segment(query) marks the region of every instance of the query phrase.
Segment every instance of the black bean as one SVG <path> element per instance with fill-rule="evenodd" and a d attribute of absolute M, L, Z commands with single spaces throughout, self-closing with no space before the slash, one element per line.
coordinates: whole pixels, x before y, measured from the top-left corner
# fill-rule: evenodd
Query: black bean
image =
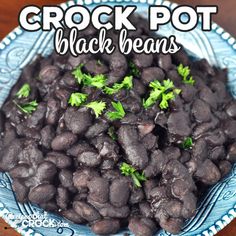
<path fill-rule="evenodd" d="M 227 157 L 226 158 L 227 160 L 233 163 L 236 162 L 236 143 L 232 143 L 234 144 L 230 145 Z"/>
<path fill-rule="evenodd" d="M 150 204 L 147 202 L 141 202 L 140 204 L 139 202 L 139 207 L 140 211 L 143 216 L 144 217 L 149 218 L 153 218 L 153 214 Z"/>
<path fill-rule="evenodd" d="M 70 148 L 77 140 L 77 136 L 74 134 L 70 132 L 65 132 L 61 134 L 56 136 L 53 140 L 51 144 L 53 150 L 58 151 L 66 150 Z"/>
<path fill-rule="evenodd" d="M 192 106 L 192 114 L 197 122 L 199 123 L 206 122 L 210 121 L 211 117 L 211 111 L 209 105 L 203 101 L 199 99 L 198 99 L 196 100 L 195 100 Z"/>
<path fill-rule="evenodd" d="M 202 89 L 201 90 L 199 94 L 200 99 L 201 99 L 210 105 L 212 108 L 217 109 L 217 98 L 215 94 L 207 87 L 205 87 Z"/>
<path fill-rule="evenodd" d="M 60 188 L 57 188 L 57 192 L 56 199 L 57 205 L 61 208 L 59 209 L 65 210 L 67 208 L 69 201 L 69 194 L 67 189 L 62 187 L 58 187 Z"/>
<path fill-rule="evenodd" d="M 65 113 L 65 122 L 68 129 L 75 134 L 83 134 L 91 125 L 92 121 L 92 117 L 89 111 L 87 110 L 79 109 L 81 110 L 76 110 L 73 108 L 68 108 Z"/>
<path fill-rule="evenodd" d="M 219 162 L 218 166 L 220 170 L 222 178 L 223 177 L 224 177 L 229 174 L 232 168 L 232 165 L 229 161 L 223 160 Z"/>
<path fill-rule="evenodd" d="M 43 67 L 40 72 L 39 74 L 39 78 L 42 83 L 46 84 L 50 84 L 59 76 L 60 72 L 59 68 L 55 66 L 50 65 L 46 65 L 48 66 Z"/>
<path fill-rule="evenodd" d="M 187 113 L 183 111 L 181 111 L 177 112 L 171 113 L 168 119 L 167 126 L 168 124 L 168 129 L 171 134 L 183 137 L 186 137 L 190 135 L 191 133 L 190 121 L 189 117 Z"/>
<path fill-rule="evenodd" d="M 57 89 L 55 92 L 55 96 L 59 101 L 60 99 L 60 104 L 62 109 L 66 109 L 68 106 L 68 101 L 70 97 L 71 93 L 66 89 Z"/>
<path fill-rule="evenodd" d="M 109 199 L 109 183 L 107 179 L 103 178 L 96 178 L 98 177 L 94 178 L 90 181 L 88 182 L 89 194 L 89 198 L 93 200 L 94 201 L 101 203 L 106 203 Z"/>
<path fill-rule="evenodd" d="M 130 195 L 129 203 L 132 205 L 140 203 L 143 199 L 144 201 L 144 193 L 142 189 L 140 188 L 133 188 Z"/>
<path fill-rule="evenodd" d="M 182 213 L 183 205 L 180 201 L 172 199 L 170 199 L 166 205 L 165 208 L 167 213 L 171 216 L 177 218 L 182 216 Z"/>
<path fill-rule="evenodd" d="M 57 100 L 53 98 L 49 98 L 48 102 L 47 103 L 47 109 L 46 118 L 47 124 L 52 125 L 53 125 L 59 120 L 60 106 L 60 102 Z"/>
<path fill-rule="evenodd" d="M 146 85 L 149 85 L 149 83 L 155 80 L 162 81 L 165 77 L 165 75 L 162 69 L 157 67 L 148 67 L 150 68 L 146 68 L 142 71 L 141 78 L 142 83 Z"/>
<path fill-rule="evenodd" d="M 72 162 L 71 158 L 66 155 L 62 153 L 56 152 L 51 152 L 47 154 L 46 160 L 51 162 L 55 164 L 59 169 L 63 169 L 68 167 L 71 166 Z"/>
<path fill-rule="evenodd" d="M 37 179 L 41 182 L 47 181 L 51 181 L 55 175 L 56 175 L 57 171 L 55 164 L 52 164 L 54 163 L 47 161 L 42 162 L 39 166 L 38 166 L 36 175 Z"/>
<path fill-rule="evenodd" d="M 130 193 L 129 186 L 128 182 L 126 180 L 122 179 L 114 179 L 110 187 L 110 196 L 109 194 L 110 201 L 114 206 L 119 207 L 126 205 L 128 201 Z"/>
<path fill-rule="evenodd" d="M 12 178 L 28 178 L 33 175 L 35 174 L 35 172 L 33 168 L 32 168 L 27 164 L 18 164 L 18 165 L 11 169 L 9 173 Z"/>
<path fill-rule="evenodd" d="M 169 71 L 172 67 L 172 60 L 170 55 L 168 54 L 159 54 L 158 57 L 158 62 L 157 62 L 159 67 L 166 71 Z"/>
<path fill-rule="evenodd" d="M 223 127 L 222 130 L 224 131 L 228 138 L 232 139 L 236 139 L 236 120 L 228 120 L 223 123 Z"/>
<path fill-rule="evenodd" d="M 145 95 L 146 91 L 146 87 L 144 86 L 142 82 L 141 82 L 137 79 L 133 79 L 133 90 L 140 96 L 141 96 Z"/>
<path fill-rule="evenodd" d="M 80 153 L 77 159 L 78 161 L 79 162 L 84 165 L 89 167 L 93 167 L 98 166 L 101 162 L 101 156 L 97 153 L 92 150 L 93 151 L 89 151 L 83 152 L 81 155 Z"/>
<path fill-rule="evenodd" d="M 157 186 L 158 184 L 156 179 L 148 179 L 148 180 L 144 182 L 144 191 L 147 199 L 150 199 L 150 195 L 153 188 Z"/>
<path fill-rule="evenodd" d="M 73 186 L 73 175 L 71 171 L 66 169 L 62 169 L 59 174 L 58 176 L 61 183 L 63 187 L 68 188 L 74 187 Z"/>
<path fill-rule="evenodd" d="M 106 219 L 98 221 L 91 226 L 92 231 L 96 234 L 103 235 L 108 235 L 117 233 L 120 228 L 120 222 L 118 220 L 114 219 Z"/>
<path fill-rule="evenodd" d="M 228 115 L 229 116 L 233 118 L 236 118 L 236 102 L 235 101 L 233 102 L 229 105 L 226 107 L 226 112 Z"/>
<path fill-rule="evenodd" d="M 171 192 L 173 196 L 182 200 L 184 197 L 188 192 L 196 190 L 196 187 L 194 182 L 192 178 L 191 177 L 187 177 L 183 179 L 178 179 L 174 180 L 172 184 L 171 185 Z"/>
<path fill-rule="evenodd" d="M 197 160 L 201 160 L 201 161 L 206 159 L 208 156 L 208 146 L 205 140 L 206 139 L 200 138 L 202 139 L 198 139 L 194 144 L 192 154 L 193 154 L 193 158 Z"/>
<path fill-rule="evenodd" d="M 80 171 L 76 171 L 73 175 L 73 182 L 75 187 L 79 189 L 82 188 L 84 188 L 88 186 L 88 182 L 94 177 L 98 177 L 99 175 L 95 170 L 89 169 L 84 169 Z"/>
<path fill-rule="evenodd" d="M 116 76 L 117 77 L 121 77 L 125 76 L 126 72 L 128 68 L 128 64 L 126 59 L 125 56 L 118 52 L 115 53 L 114 53 L 110 56 L 109 57 L 109 64 L 110 69 Z"/>
<path fill-rule="evenodd" d="M 74 209 L 67 209 L 69 210 L 65 210 L 60 213 L 67 219 L 77 224 L 85 223 L 85 221 L 81 216 L 76 213 Z"/>
<path fill-rule="evenodd" d="M 95 208 L 88 204 L 84 202 L 79 201 L 75 201 L 74 203 L 73 201 L 73 207 L 76 213 L 84 219 L 89 222 L 92 222 L 100 219 L 101 217 L 97 210 Z"/>
<path fill-rule="evenodd" d="M 123 125 L 118 131 L 118 139 L 124 149 L 126 153 L 127 158 L 131 163 L 134 167 L 136 167 L 140 169 L 142 169 L 147 165 L 148 161 L 148 157 L 147 152 L 143 144 L 138 141 L 138 133 L 136 129 L 134 127 L 130 126 L 125 126 Z"/>
<path fill-rule="evenodd" d="M 155 135 L 151 133 L 148 134 L 142 138 L 142 142 L 147 150 L 152 150 L 158 148 L 158 137 Z"/>
<path fill-rule="evenodd" d="M 46 148 L 49 149 L 51 148 L 51 144 L 55 136 L 55 131 L 52 126 L 48 125 L 46 126 L 42 129 L 41 130 L 40 132 L 41 136 L 41 145 Z"/>
<path fill-rule="evenodd" d="M 109 124 L 104 121 L 99 121 L 94 124 L 95 125 L 90 126 L 86 133 L 85 132 L 85 137 L 88 138 L 93 138 L 100 135 L 101 134 L 107 131 L 109 127 Z"/>
<path fill-rule="evenodd" d="M 194 99 L 197 92 L 196 88 L 194 86 L 186 84 L 185 84 L 180 87 L 181 91 L 181 96 L 184 100 L 184 101 L 188 103 L 189 102 L 190 102 Z"/>
<path fill-rule="evenodd" d="M 150 67 L 152 65 L 153 61 L 153 55 L 151 54 L 146 54 L 142 53 L 144 54 L 134 54 L 134 56 L 133 61 L 135 65 L 139 68 L 143 68 Z"/>
<path fill-rule="evenodd" d="M 160 223 L 159 223 L 162 228 L 170 233 L 174 234 L 178 234 L 180 231 L 183 225 L 183 220 L 180 218 L 176 218 L 170 217 L 169 219 L 165 220 L 161 220 Z"/>
<path fill-rule="evenodd" d="M 29 189 L 22 183 L 23 182 L 19 180 L 14 178 L 13 181 L 12 185 L 14 192 L 15 190 L 17 200 L 21 203 L 23 203 L 27 201 L 28 199 L 28 195 Z"/>
<path fill-rule="evenodd" d="M 145 176 L 149 178 L 152 177 L 154 177 L 160 173 L 164 168 L 168 161 L 168 158 L 165 157 L 161 151 L 157 150 L 151 154 L 150 160 L 148 165 L 144 170 Z"/>
<path fill-rule="evenodd" d="M 8 171 L 17 165 L 18 160 L 18 156 L 19 154 L 22 150 L 22 142 L 19 140 L 13 140 L 15 141 L 11 143 L 2 150 L 1 155 L 0 169 L 4 171 Z"/>
<path fill-rule="evenodd" d="M 104 63 L 100 62 L 99 62 L 96 60 L 89 60 L 85 65 L 84 67 L 87 72 L 92 74 L 95 75 L 106 74 L 108 72 L 108 68 Z"/>
<path fill-rule="evenodd" d="M 37 204 L 45 203 L 49 201 L 53 198 L 56 193 L 56 189 L 53 185 L 49 184 L 42 184 L 30 190 L 28 197 L 31 202 Z"/>
<path fill-rule="evenodd" d="M 135 218 L 131 218 L 129 221 L 129 223 L 128 228 L 137 236 L 144 236 L 142 235 L 148 236 L 152 236 L 154 232 L 153 231 L 151 227 L 140 220 L 141 219 Z"/>
<path fill-rule="evenodd" d="M 103 217 L 120 218 L 124 218 L 128 217 L 128 216 L 130 212 L 130 211 L 128 206 L 116 207 L 112 206 L 109 206 L 105 207 L 99 210 L 99 212 Z"/>
<path fill-rule="evenodd" d="M 205 184 L 209 185 L 213 185 L 214 184 L 220 180 L 221 176 L 220 172 L 216 165 L 211 161 L 208 159 L 207 158 L 197 170 L 195 174 L 195 175 L 199 180 Z M 208 171 L 211 170 L 210 172 Z"/>
<path fill-rule="evenodd" d="M 196 208 L 197 200 L 194 194 L 190 192 L 186 194 L 182 199 L 183 203 L 182 216 L 186 219 L 188 219 L 194 216 L 196 212 Z"/>
<path fill-rule="evenodd" d="M 208 157 L 210 159 L 213 161 L 215 161 L 225 158 L 226 154 L 225 149 L 223 146 L 219 146 L 215 147 L 212 149 L 211 150 Z"/>

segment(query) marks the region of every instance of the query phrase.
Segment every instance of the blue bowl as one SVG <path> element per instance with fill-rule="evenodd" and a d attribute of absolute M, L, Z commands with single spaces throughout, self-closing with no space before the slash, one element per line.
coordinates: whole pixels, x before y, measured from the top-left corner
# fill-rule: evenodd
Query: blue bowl
<path fill-rule="evenodd" d="M 60 235 L 67 236 L 85 236 L 94 235 L 88 227 L 74 224 L 57 215 L 45 212 L 43 209 L 29 203 L 21 204 L 17 202 L 12 189 L 12 181 L 7 173 L 0 173 L 0 217 L 4 218 L 8 223 L 23 235 L 32 236 L 56 236 Z M 12 86 L 16 83 L 25 65 L 31 62 L 37 54 L 41 54 L 45 56 L 49 55 L 53 49 L 53 32 L 26 32 L 18 27 L 0 42 L 0 108 L 7 97 Z M 227 67 L 229 79 L 228 86 L 233 96 L 236 97 L 236 40 L 216 24 L 212 24 L 212 32 L 202 32 L 200 26 L 200 21 L 198 26 L 194 31 L 187 33 L 180 32 L 176 30 L 170 25 L 162 26 L 158 34 L 166 36 L 175 35 L 178 41 L 182 43 L 190 54 L 196 58 L 206 58 L 213 65 L 223 68 Z M 185 226 L 179 235 L 189 236 L 198 235 L 210 236 L 215 234 L 236 218 L 236 164 L 230 174 L 210 189 L 199 205 L 196 215 L 191 220 L 187 221 Z M 65 9 L 74 4 L 82 4 L 86 5 L 90 8 L 95 8 L 99 3 L 104 3 L 112 6 L 119 4 L 124 5 L 133 4 L 137 4 L 137 11 L 144 16 L 147 16 L 149 4 L 154 5 L 165 5 L 172 9 L 178 6 L 167 1 L 159 0 L 156 1 L 152 0 L 97 0 L 80 0 L 76 1 L 72 1 L 62 4 L 61 7 Z M 36 225 L 26 225 L 24 219 L 38 217 L 39 214 L 43 222 L 51 221 L 53 227 L 42 227 L 40 224 Z M 162 230 L 157 233 L 158 236 L 172 235 Z M 130 233 L 127 229 L 116 235 L 121 236 L 125 233 Z"/>

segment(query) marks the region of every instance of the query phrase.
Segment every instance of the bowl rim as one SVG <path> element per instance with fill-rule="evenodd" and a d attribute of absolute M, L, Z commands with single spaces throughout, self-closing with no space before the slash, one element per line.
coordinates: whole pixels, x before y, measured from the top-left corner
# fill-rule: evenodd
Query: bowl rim
<path fill-rule="evenodd" d="M 73 5 L 81 5 L 88 6 L 92 4 L 97 4 L 104 3 L 102 4 L 111 3 L 116 3 L 117 5 L 130 3 L 134 4 L 160 5 L 164 5 L 171 9 L 173 9 L 180 5 L 174 2 L 171 2 L 167 0 L 69 0 L 56 5 L 66 8 Z M 205 235 L 208 236 L 217 234 L 221 230 L 233 221 L 236 217 L 236 201 L 235 205 L 221 216 L 218 220 L 214 222 L 204 230 L 202 230 L 201 235 Z M 212 27 L 212 32 L 214 32 L 224 41 L 236 52 L 236 38 L 229 33 L 222 27 L 213 21 L 211 25 Z M 10 44 L 14 43 L 14 41 L 18 36 L 22 35 L 26 31 L 19 26 L 18 26 L 5 36 L 0 42 L 0 53 L 6 49 Z M 25 235 L 29 233 L 24 229 L 14 228 L 18 233 Z M 3 217 L 0 209 L 0 216 L 11 226 L 11 221 L 7 218 Z M 37 20 L 39 16 L 36 16 L 31 18 L 33 22 Z M 36 235 L 41 235 L 40 233 Z M 201 22 L 201 20 L 198 21 Z M 36 232 L 31 232 L 34 233 Z"/>

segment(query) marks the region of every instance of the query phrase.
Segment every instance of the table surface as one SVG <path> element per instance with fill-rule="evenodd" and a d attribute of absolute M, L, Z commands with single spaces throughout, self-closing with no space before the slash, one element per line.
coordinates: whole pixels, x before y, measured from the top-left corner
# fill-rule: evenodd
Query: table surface
<path fill-rule="evenodd" d="M 18 14 L 20 10 L 26 5 L 38 5 L 40 6 L 47 3 L 47 5 L 60 3 L 63 1 L 61 0 L 12 0 L 14 1 L 8 0 L 1 0 L 0 9 L 0 40 L 5 36 L 13 29 L 18 25 Z M 220 25 L 224 28 L 234 36 L 236 36 L 236 26 L 235 28 L 236 16 L 235 12 L 236 6 L 236 0 L 229 0 L 225 1 L 219 0 L 200 0 L 194 1 L 184 0 L 175 0 L 175 2 L 188 5 L 204 5 L 204 4 L 208 5 L 212 4 L 213 5 L 218 5 L 219 9 L 217 16 L 214 16 L 214 21 Z M 8 225 L 0 218 L 0 236 L 18 236 L 19 234 L 17 233 Z M 220 232 L 216 236 L 232 236 L 236 235 L 236 219 L 233 222 Z"/>

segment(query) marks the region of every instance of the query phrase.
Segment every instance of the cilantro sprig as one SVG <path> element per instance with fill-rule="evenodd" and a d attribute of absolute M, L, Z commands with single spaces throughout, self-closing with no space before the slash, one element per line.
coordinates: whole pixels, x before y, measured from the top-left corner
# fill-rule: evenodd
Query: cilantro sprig
<path fill-rule="evenodd" d="M 191 149 L 193 145 L 193 141 L 191 137 L 187 137 L 187 139 L 186 137 L 182 143 L 182 145 L 181 145 L 183 149 Z"/>
<path fill-rule="evenodd" d="M 91 102 L 85 105 L 86 107 L 90 108 L 94 111 L 96 118 L 98 118 L 106 108 L 106 103 L 102 101 L 94 101 L 92 102 Z"/>
<path fill-rule="evenodd" d="M 85 64 L 80 64 L 72 73 L 72 74 L 79 85 L 80 84 L 81 84 L 83 80 L 84 76 L 84 73 L 82 72 L 82 68 L 84 65 Z"/>
<path fill-rule="evenodd" d="M 106 84 L 106 79 L 105 75 L 102 74 L 96 75 L 94 77 L 89 74 L 84 74 L 83 81 L 84 85 L 92 87 L 95 87 L 100 89 L 104 87 Z"/>
<path fill-rule="evenodd" d="M 72 93 L 68 102 L 71 106 L 75 106 L 79 107 L 80 106 L 86 101 L 88 96 L 87 94 L 79 93 Z"/>
<path fill-rule="evenodd" d="M 141 175 L 135 168 L 130 165 L 126 163 L 122 163 L 120 167 L 121 173 L 126 176 L 130 176 L 131 177 L 133 181 L 135 186 L 139 188 L 142 187 L 141 182 L 146 181 L 147 179 L 144 174 L 145 173 L 141 173 Z"/>
<path fill-rule="evenodd" d="M 29 84 L 27 83 L 25 83 L 16 94 L 16 97 L 20 99 L 22 98 L 26 98 L 30 95 L 31 89 Z"/>
<path fill-rule="evenodd" d="M 178 73 L 182 78 L 183 83 L 187 84 L 194 85 L 195 81 L 194 79 L 193 81 L 193 77 L 190 75 L 190 71 L 191 72 L 189 67 L 187 66 L 184 67 L 183 64 L 180 64 L 177 68 Z"/>
<path fill-rule="evenodd" d="M 126 76 L 121 83 L 116 83 L 111 87 L 106 86 L 103 90 L 105 94 L 111 95 L 116 93 L 120 91 L 121 89 L 125 89 L 129 90 L 132 89 L 133 85 L 133 76 Z"/>
<path fill-rule="evenodd" d="M 28 103 L 22 104 L 21 105 L 19 104 L 15 101 L 13 101 L 15 104 L 19 109 L 19 110 L 23 112 L 23 113 L 30 114 L 35 111 L 36 111 L 36 110 L 38 106 L 38 104 L 36 100 L 32 101 Z"/>
<path fill-rule="evenodd" d="M 146 109 L 150 107 L 156 103 L 158 101 L 160 101 L 159 106 L 162 109 L 166 109 L 169 107 L 169 103 L 167 103 L 171 100 L 174 100 L 177 94 L 178 94 L 182 91 L 180 89 L 176 89 L 173 82 L 169 79 L 165 80 L 164 80 L 162 84 L 157 80 L 154 81 L 149 84 L 149 87 L 152 88 L 152 89 L 148 98 L 143 100 L 143 107 Z"/>
<path fill-rule="evenodd" d="M 125 116 L 125 112 L 123 107 L 121 103 L 122 102 L 112 102 L 112 105 L 115 110 L 116 111 L 108 112 L 106 114 L 109 120 L 110 119 L 112 121 L 116 120 L 121 119 Z"/>

